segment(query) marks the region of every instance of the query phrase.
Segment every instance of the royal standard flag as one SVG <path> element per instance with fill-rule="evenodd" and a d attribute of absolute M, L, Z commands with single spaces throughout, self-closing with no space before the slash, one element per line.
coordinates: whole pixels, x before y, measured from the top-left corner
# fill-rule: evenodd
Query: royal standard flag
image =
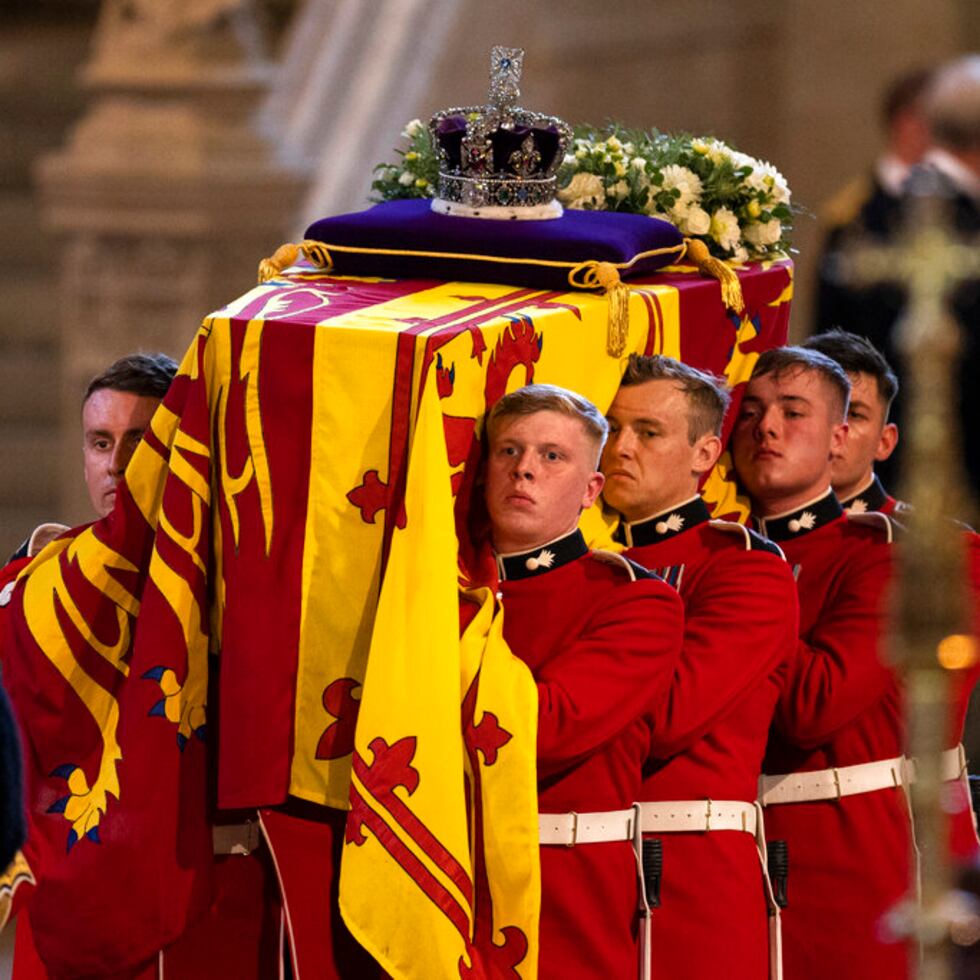
<path fill-rule="evenodd" d="M 492 627 L 493 598 L 487 589 L 479 616 L 462 644 L 456 566 L 458 545 L 454 526 L 450 476 L 437 389 L 428 384 L 416 422 L 406 488 L 404 527 L 395 530 L 375 624 L 354 748 L 346 845 L 341 870 L 341 909 L 352 932 L 393 977 L 536 976 L 537 869 L 535 755 L 537 696 L 529 670 L 503 649 L 498 627 Z M 508 774 L 494 789 L 510 806 L 508 819 L 488 835 L 483 804 L 483 773 L 497 765 Z M 494 904 L 487 871 L 499 863 L 516 884 Z M 489 695 L 494 712 L 482 708 L 494 683 L 506 685 L 506 698 Z M 492 631 L 493 641 L 487 673 L 479 668 Z M 512 973 L 487 971 L 494 961 L 506 962 Z M 501 908 L 516 914 L 514 919 L 501 919 Z M 384 881 L 384 901 L 379 901 L 378 883 Z"/>
<path fill-rule="evenodd" d="M 348 807 L 353 761 L 374 826 L 440 897 L 440 971 L 491 971 L 490 963 L 528 977 L 534 968 L 535 867 L 497 861 L 503 849 L 530 850 L 534 738 L 526 677 L 502 644 L 491 596 L 460 642 L 456 614 L 456 547 L 471 578 L 477 568 L 465 534 L 460 536 L 479 458 L 481 418 L 500 395 L 532 380 L 565 385 L 608 407 L 629 351 L 669 354 L 743 382 L 757 353 L 786 340 L 792 267 L 781 263 L 739 270 L 746 311 L 728 314 L 716 283 L 681 268 L 630 287 L 628 337 L 621 357 L 608 353 L 606 300 L 600 296 L 487 284 L 359 279 L 294 268 L 205 319 L 184 359 L 177 379 L 131 463 L 112 515 L 49 546 L 23 573 L 0 605 L 5 680 L 26 734 L 31 867 L 39 882 L 30 899 L 42 955 L 50 964 L 107 974 L 172 941 L 206 898 L 209 839 L 204 803 L 209 676 L 217 674 L 221 700 L 218 802 L 223 807 L 276 806 L 291 794 L 327 806 Z M 364 823 L 346 853 L 370 862 L 374 893 L 401 888 L 421 929 L 430 924 L 427 894 Z M 365 943 L 403 971 L 412 954 L 387 943 L 384 921 L 358 909 L 345 888 L 345 907 Z M 718 517 L 739 512 L 733 486 L 720 470 L 705 489 Z M 382 672 L 389 645 L 405 683 L 395 691 Z M 385 784 L 372 744 L 406 782 Z M 433 747 L 429 720 L 443 732 L 451 709 L 455 734 Z M 404 820 L 384 832 L 382 798 Z M 511 828 L 506 821 L 508 794 L 520 802 Z M 377 719 L 385 698 L 392 720 Z M 405 543 L 424 540 L 418 555 Z"/>

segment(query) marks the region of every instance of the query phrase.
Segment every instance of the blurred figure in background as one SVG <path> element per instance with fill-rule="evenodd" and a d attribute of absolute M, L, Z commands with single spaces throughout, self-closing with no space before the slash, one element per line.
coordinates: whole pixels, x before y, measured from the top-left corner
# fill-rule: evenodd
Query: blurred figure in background
<path fill-rule="evenodd" d="M 898 287 L 887 283 L 869 289 L 855 287 L 840 280 L 834 271 L 838 254 L 852 240 L 868 237 L 888 241 L 896 235 L 900 226 L 903 188 L 913 166 L 921 162 L 932 143 L 924 109 L 924 97 L 931 78 L 930 71 L 920 69 L 899 75 L 885 91 L 880 110 L 885 136 L 885 146 L 870 172 L 847 185 L 825 205 L 820 216 L 825 228 L 821 254 L 817 263 L 818 275 L 813 332 L 818 333 L 837 327 L 869 337 L 894 365 L 896 358 L 885 340 L 904 303 L 904 292 Z M 886 485 L 893 484 L 897 477 L 897 456 L 880 463 L 878 469 Z M 900 408 L 896 404 L 892 415 L 897 416 Z"/>

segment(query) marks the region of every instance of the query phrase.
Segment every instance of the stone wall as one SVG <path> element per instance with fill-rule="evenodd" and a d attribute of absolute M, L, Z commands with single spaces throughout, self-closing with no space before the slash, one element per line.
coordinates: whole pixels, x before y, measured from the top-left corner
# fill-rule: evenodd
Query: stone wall
<path fill-rule="evenodd" d="M 966 0 L 897 0 L 893 2 L 700 0 L 677 6 L 657 0 L 621 0 L 603 5 L 584 0 L 497 0 L 310 0 L 292 18 L 297 31 L 282 70 L 243 76 L 231 102 L 192 93 L 179 79 L 195 75 L 166 44 L 129 61 L 140 70 L 126 74 L 126 60 L 90 34 L 95 14 L 116 4 L 62 3 L 88 13 L 73 20 L 69 45 L 61 18 L 37 18 L 29 31 L 4 31 L 0 40 L 0 126 L 17 124 L 17 140 L 0 140 L 0 215 L 9 231 L 0 245 L 0 393 L 1 397 L 0 550 L 14 545 L 37 518 L 86 519 L 88 514 L 77 464 L 77 400 L 84 379 L 111 357 L 137 347 L 182 351 L 203 313 L 251 284 L 255 260 L 321 214 L 358 206 L 365 200 L 372 165 L 390 154 L 402 122 L 452 103 L 484 101 L 488 50 L 493 43 L 522 44 L 527 50 L 522 102 L 579 121 L 621 120 L 630 124 L 715 134 L 781 167 L 802 207 L 794 240 L 799 251 L 792 334 L 807 333 L 817 224 L 813 214 L 833 191 L 870 162 L 878 144 L 876 109 L 881 90 L 893 75 L 913 65 L 934 63 L 977 43 L 977 5 Z M 253 165 L 231 174 L 222 145 Z M 280 24 L 288 20 L 288 0 L 267 0 Z M 235 11 L 256 6 L 242 0 L 204 6 Z M 32 198 L 25 177 L 33 164 L 39 178 Z M 87 109 L 78 126 L 64 129 L 82 103 Z M 212 35 L 199 37 L 197 57 L 208 51 Z M 85 57 L 90 63 L 80 83 L 74 69 Z M 63 148 L 40 165 L 37 159 L 60 142 Z M 8 190 L 11 172 L 21 174 L 16 194 Z"/>

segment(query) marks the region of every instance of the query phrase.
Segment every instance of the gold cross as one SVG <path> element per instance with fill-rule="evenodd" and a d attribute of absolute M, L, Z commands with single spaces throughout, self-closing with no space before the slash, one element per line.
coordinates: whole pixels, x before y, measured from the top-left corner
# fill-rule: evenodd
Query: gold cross
<path fill-rule="evenodd" d="M 905 473 L 900 494 L 915 505 L 908 532 L 899 536 L 898 551 L 900 562 L 896 633 L 892 638 L 891 651 L 905 674 L 910 751 L 916 761 L 916 783 L 911 794 L 914 823 L 921 860 L 919 883 L 921 903 L 910 902 L 895 915 L 905 932 L 922 943 L 918 977 L 941 980 L 949 977 L 948 911 L 952 872 L 948 852 L 948 826 L 942 803 L 944 790 L 941 757 L 948 737 L 950 705 L 950 666 L 965 667 L 976 654 L 976 642 L 968 636 L 966 578 L 963 535 L 949 518 L 962 515 L 967 496 L 954 407 L 960 328 L 947 309 L 947 299 L 958 284 L 980 277 L 980 246 L 957 239 L 950 229 L 944 200 L 927 184 L 913 189 L 904 232 L 895 246 L 858 246 L 842 257 L 842 272 L 854 284 L 900 283 L 907 287 L 907 302 L 896 332 L 896 345 L 905 360 L 908 394 Z M 953 665 L 943 653 L 953 647 L 965 654 Z"/>

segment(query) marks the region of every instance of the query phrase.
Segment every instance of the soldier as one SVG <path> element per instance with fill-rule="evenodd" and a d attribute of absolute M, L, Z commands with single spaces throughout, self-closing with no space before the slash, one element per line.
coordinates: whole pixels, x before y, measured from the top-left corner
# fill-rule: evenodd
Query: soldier
<path fill-rule="evenodd" d="M 666 694 L 681 645 L 683 617 L 681 600 L 665 582 L 619 556 L 589 551 L 577 526 L 580 513 L 596 499 L 604 481 L 597 464 L 606 433 L 606 421 L 592 404 L 574 393 L 545 385 L 530 385 L 500 399 L 488 415 L 489 448 L 486 475 L 486 498 L 504 616 L 504 636 L 514 654 L 529 666 L 539 691 L 538 758 L 542 888 L 539 975 L 543 978 L 623 978 L 636 975 L 638 886 L 633 802 L 639 797 L 642 765 L 649 753 L 649 733 L 643 717 L 658 708 Z"/>
<path fill-rule="evenodd" d="M 769 727 L 787 661 L 795 649 L 798 625 L 796 589 L 792 574 L 778 547 L 742 525 L 712 520 L 698 490 L 699 480 L 711 470 L 721 451 L 720 432 L 729 397 L 721 381 L 668 357 L 632 357 L 607 417 L 611 432 L 602 456 L 605 501 L 623 516 L 617 535 L 629 547 L 625 555 L 665 575 L 678 588 L 686 609 L 684 645 L 666 708 L 652 717 L 652 749 L 642 789 L 644 834 L 652 830 L 662 842 L 662 905 L 652 913 L 651 973 L 655 978 L 708 977 L 724 966 L 727 977 L 753 980 L 767 976 L 767 903 L 758 847 L 755 797 Z"/>
<path fill-rule="evenodd" d="M 888 494 L 875 472 L 875 464 L 889 459 L 898 443 L 899 433 L 897 425 L 889 420 L 889 410 L 898 391 L 898 381 L 888 362 L 867 338 L 838 328 L 809 338 L 800 346 L 822 353 L 836 362 L 847 372 L 851 385 L 847 420 L 848 425 L 843 448 L 832 460 L 831 475 L 833 489 L 845 510 L 855 513 L 874 511 L 890 514 L 907 510 L 907 506 Z"/>
<path fill-rule="evenodd" d="M 844 449 L 832 462 L 833 487 L 846 511 L 857 513 L 877 510 L 906 522 L 914 517 L 913 507 L 889 495 L 875 472 L 875 464 L 891 453 L 898 439 L 897 426 L 887 421 L 890 402 L 897 391 L 898 382 L 888 363 L 866 338 L 839 330 L 809 337 L 802 346 L 826 354 L 847 370 L 852 386 L 848 417 L 849 426 Z M 975 859 L 980 852 L 975 819 L 970 799 L 965 753 L 961 740 L 971 695 L 980 673 L 980 662 L 951 673 L 953 688 L 949 746 L 943 760 L 944 775 L 951 782 L 944 805 L 951 818 L 951 845 L 953 854 L 962 861 Z M 963 525 L 968 562 L 975 562 L 979 551 L 977 534 Z M 973 581 L 973 594 L 980 597 L 980 590 Z M 951 521 L 950 531 L 961 533 Z"/>
<path fill-rule="evenodd" d="M 888 936 L 883 918 L 907 893 L 910 881 L 910 828 L 905 794 L 903 707 L 897 678 L 882 657 L 886 589 L 892 574 L 891 523 L 879 513 L 845 515 L 830 486 L 832 461 L 845 447 L 849 381 L 842 367 L 818 352 L 789 347 L 766 352 L 756 363 L 733 432 L 733 454 L 738 477 L 751 498 L 756 527 L 781 545 L 798 579 L 801 634 L 786 686 L 780 698 L 759 784 L 769 838 L 787 841 L 789 858 L 789 905 L 783 915 L 783 950 L 788 978 L 899 978 L 908 975 L 908 950 Z"/>
<path fill-rule="evenodd" d="M 237 816 L 232 822 L 223 817 L 215 831 L 215 888 L 211 907 L 201 920 L 193 924 L 177 941 L 142 965 L 115 976 L 111 980 L 161 980 L 165 973 L 192 979 L 213 976 L 220 967 L 240 978 L 257 977 L 278 967 L 279 904 L 267 862 L 257 855 L 246 859 L 252 829 Z M 83 398 L 81 416 L 83 435 L 83 472 L 95 516 L 103 518 L 112 513 L 118 485 L 135 450 L 178 371 L 176 362 L 166 355 L 137 353 L 122 357 L 90 381 Z M 30 888 L 25 884 L 13 890 L 12 909 L 17 924 L 13 980 L 46 980 L 50 975 L 35 946 L 30 915 Z M 70 529 L 54 522 L 38 527 L 0 573 L 0 584 L 12 586 L 17 574 L 47 542 Z M 43 886 L 45 861 L 34 850 L 29 836 L 24 852 Z M 32 706 L 13 704 L 29 725 Z M 4 605 L 9 588 L 0 593 L 0 606 Z M 5 882 L 0 866 L 0 892 Z"/>

